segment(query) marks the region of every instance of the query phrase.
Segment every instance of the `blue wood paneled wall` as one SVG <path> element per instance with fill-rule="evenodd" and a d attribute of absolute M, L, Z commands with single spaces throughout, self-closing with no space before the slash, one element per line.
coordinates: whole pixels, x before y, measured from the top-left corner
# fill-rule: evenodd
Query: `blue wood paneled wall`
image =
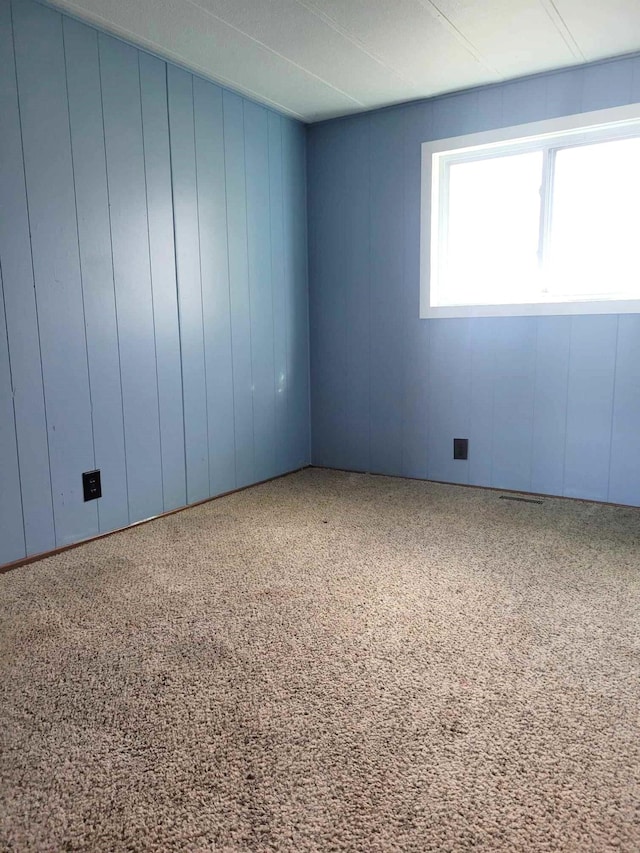
<path fill-rule="evenodd" d="M 35 554 L 303 466 L 309 462 L 309 409 L 305 127 L 30 0 L 0 0 L 0 284 L 0 564 Z M 84 504 L 80 474 L 97 467 L 102 470 L 103 499 Z"/>
<path fill-rule="evenodd" d="M 312 462 L 319 465 L 640 505 L 640 315 L 419 320 L 420 144 L 424 141 L 640 101 L 640 58 L 624 58 L 312 126 L 308 134 L 312 405 Z M 452 460 L 452 437 L 469 437 L 469 461 Z"/>

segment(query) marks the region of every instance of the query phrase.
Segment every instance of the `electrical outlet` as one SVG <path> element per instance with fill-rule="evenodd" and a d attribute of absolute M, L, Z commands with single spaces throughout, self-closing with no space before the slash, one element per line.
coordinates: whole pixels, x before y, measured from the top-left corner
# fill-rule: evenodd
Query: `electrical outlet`
<path fill-rule="evenodd" d="M 453 438 L 453 456 L 454 460 L 468 460 L 468 439 L 464 438 Z"/>
<path fill-rule="evenodd" d="M 85 502 L 101 498 L 102 494 L 101 487 L 101 475 L 100 470 L 95 470 L 93 471 L 82 473 L 84 500 Z"/>

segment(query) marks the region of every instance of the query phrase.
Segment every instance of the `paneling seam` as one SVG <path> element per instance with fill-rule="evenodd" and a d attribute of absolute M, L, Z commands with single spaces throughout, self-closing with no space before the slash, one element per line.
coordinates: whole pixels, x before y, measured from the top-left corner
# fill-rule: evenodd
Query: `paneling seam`
<path fill-rule="evenodd" d="M 248 207 L 246 169 L 246 139 L 245 116 L 245 102 L 243 98 L 242 103 L 242 129 L 243 151 L 244 188 L 245 200 L 244 208 L 245 218 L 245 246 L 247 254 L 247 286 L 249 310 L 249 357 L 251 384 L 252 422 L 253 448 L 253 453 L 252 478 L 255 477 L 256 459 L 255 434 L 254 380 L 253 373 L 253 351 L 251 321 L 251 272 L 249 264 L 249 240 L 248 217 Z"/>
<path fill-rule="evenodd" d="M 285 362 L 285 406 L 284 404 L 286 430 L 283 430 L 283 435 L 288 435 L 291 423 L 290 404 L 290 352 L 288 320 L 289 316 L 288 306 L 289 304 L 286 273 L 287 265 L 285 230 L 285 184 L 284 151 L 282 127 L 283 123 L 282 117 L 278 115 L 278 124 L 280 147 L 280 168 L 281 176 L 280 189 L 281 195 L 280 218 L 280 224 L 282 244 L 282 289 L 284 310 Z M 285 441 L 285 450 L 289 442 Z M 311 440 L 309 432 L 309 446 Z M 310 459 L 310 445 L 308 449 Z M 284 453 L 284 459 L 288 458 Z"/>
<path fill-rule="evenodd" d="M 156 379 L 156 388 L 160 461 L 160 467 L 163 509 L 166 510 L 164 479 L 164 462 L 162 440 L 162 427 L 157 350 L 157 337 L 155 315 L 155 297 L 153 267 L 151 253 L 151 233 L 148 198 L 147 157 L 145 138 L 145 127 L 143 103 L 142 80 L 140 61 L 140 51 L 137 51 L 138 82 L 139 86 L 143 170 L 144 175 L 148 249 L 149 275 L 151 302 L 151 311 L 154 334 L 154 355 Z"/>
<path fill-rule="evenodd" d="M 565 401 L 565 417 L 564 440 L 563 463 L 562 494 L 564 497 L 566 490 L 566 461 L 567 449 L 569 402 L 569 397 L 571 377 L 571 362 L 573 346 L 573 317 L 570 317 L 569 340 L 569 348 L 567 370 L 567 383 Z"/>
<path fill-rule="evenodd" d="M 206 340 L 204 320 L 205 315 L 202 273 L 202 254 L 200 220 L 200 203 L 198 183 L 198 157 L 196 127 L 196 110 L 194 86 L 194 76 L 190 74 L 191 90 L 192 122 L 193 138 L 194 170 L 195 194 L 196 230 L 198 242 L 198 265 L 200 289 L 200 300 L 202 335 L 202 353 L 204 384 L 205 414 L 207 445 L 207 478 L 209 495 L 212 495 L 211 480 L 211 456 L 209 444 L 209 411 L 207 375 Z"/>
<path fill-rule="evenodd" d="M 24 136 L 23 132 L 19 85 L 17 66 L 17 56 L 15 44 L 15 28 L 13 16 L 13 2 L 10 2 L 10 9 L 12 40 L 14 59 L 14 69 L 16 84 L 16 99 L 18 114 L 23 171 L 23 175 L 26 211 L 29 228 L 29 244 L 31 263 L 34 298 L 34 304 L 42 385 L 42 400 L 45 428 L 49 474 L 51 515 L 54 540 L 57 544 L 57 536 L 55 510 L 53 498 L 53 485 L 51 467 L 51 456 L 45 386 L 37 295 L 35 268 L 33 254 L 31 220 L 26 173 L 26 164 L 24 150 Z M 16 437 L 19 455 L 19 445 L 17 433 Z M 9 349 L 9 340 L 6 341 Z M 26 535 L 26 522 L 25 524 L 25 537 Z"/>
<path fill-rule="evenodd" d="M 89 348 L 87 330 L 86 311 L 84 289 L 84 279 L 80 241 L 75 168 L 73 141 L 71 123 L 71 108 L 69 96 L 68 75 L 64 19 L 61 15 L 61 29 L 66 98 L 67 102 L 67 120 L 69 136 L 70 156 L 73 188 L 78 262 L 80 277 L 80 289 L 83 319 L 84 335 L 90 414 L 93 460 L 93 468 L 97 467 L 95 439 L 95 433 L 93 401 L 91 382 L 91 372 L 89 358 Z M 95 503 L 96 517 L 99 532 L 101 530 L 99 501 Z"/>
<path fill-rule="evenodd" d="M 272 212 L 271 181 L 271 152 L 269 126 L 270 120 L 268 113 L 266 117 L 267 141 L 268 204 L 269 228 L 269 247 L 270 261 L 268 266 L 271 288 L 271 309 L 272 315 L 271 319 L 272 337 L 273 372 L 273 425 L 274 429 L 272 446 L 273 450 L 273 459 L 272 457 L 273 470 L 277 470 L 278 466 L 277 440 L 276 433 L 278 432 L 277 423 L 278 408 L 277 402 L 276 353 L 275 316 L 274 300 L 273 255 Z"/>
<path fill-rule="evenodd" d="M 225 112 L 224 105 L 225 95 L 224 90 L 221 94 L 222 145 L 225 206 L 225 218 L 227 261 L 227 278 L 229 314 L 230 351 L 233 425 L 234 451 L 234 485 L 237 486 L 238 478 L 237 467 L 236 409 L 235 396 L 234 361 L 233 332 L 231 286 L 230 252 L 229 247 L 229 213 L 227 183 L 226 148 L 225 119 Z"/>
<path fill-rule="evenodd" d="M 613 434 L 616 396 L 617 378 L 618 356 L 619 337 L 620 315 L 617 315 L 616 322 L 616 333 L 614 353 L 614 366 L 611 411 L 611 420 L 609 442 L 609 454 L 607 488 L 607 500 L 610 500 L 611 478 L 612 455 L 613 449 Z"/>
<path fill-rule="evenodd" d="M 4 290 L 2 270 L 2 263 L 0 258 L 0 292 L 4 314 L 4 320 L 7 350 L 7 355 L 11 395 L 14 426 L 15 445 L 16 453 L 16 461 L 18 473 L 18 482 L 20 493 L 20 507 L 21 511 L 24 551 L 26 556 L 26 530 L 24 508 L 24 501 L 22 489 L 22 481 L 20 463 L 20 457 L 18 449 L 18 436 L 17 421 L 15 407 L 15 391 L 14 387 L 9 344 L 9 335 Z"/>
<path fill-rule="evenodd" d="M 529 482 L 529 487 L 533 489 L 533 469 L 535 445 L 536 406 L 537 391 L 538 367 L 539 337 L 539 330 L 540 320 L 538 316 L 535 319 L 535 330 L 534 363 L 533 388 L 531 420 L 531 448 L 530 459 Z"/>
<path fill-rule="evenodd" d="M 127 501 L 127 514 L 128 522 L 131 522 L 128 475 L 126 426 L 125 421 L 124 393 L 123 389 L 118 310 L 118 304 L 116 284 L 116 276 L 113 246 L 113 237 L 110 194 L 106 128 L 104 114 L 104 106 L 100 34 L 96 32 L 97 51 L 100 92 L 100 102 L 104 143 L 105 175 L 109 224 L 109 234 L 113 288 L 114 312 L 118 358 L 119 379 L 122 417 L 123 441 L 125 472 L 125 485 Z"/>
<path fill-rule="evenodd" d="M 186 423 L 184 389 L 184 376 L 182 330 L 180 300 L 180 288 L 177 257 L 178 251 L 176 235 L 176 217 L 175 212 L 174 173 L 171 125 L 171 115 L 169 81 L 169 64 L 165 62 L 165 78 L 167 113 L 167 121 L 169 144 L 169 155 L 173 240 L 174 249 L 173 253 L 176 287 L 176 301 L 178 325 L 178 336 L 180 359 L 180 366 L 183 432 L 185 503 L 189 503 L 186 434 Z"/>
<path fill-rule="evenodd" d="M 371 136 L 372 132 L 371 119 L 366 119 L 367 133 L 368 194 L 367 216 L 368 224 L 367 230 L 368 240 L 368 248 L 367 252 L 368 260 L 368 332 L 368 438 L 368 448 L 366 472 L 370 472 L 372 467 L 371 450 L 371 418 L 372 386 L 372 370 L 371 366 L 372 360 L 372 283 L 371 278 L 372 264 L 371 251 L 372 241 L 371 237 L 372 219 L 371 215 L 372 185 L 372 143 Z"/>

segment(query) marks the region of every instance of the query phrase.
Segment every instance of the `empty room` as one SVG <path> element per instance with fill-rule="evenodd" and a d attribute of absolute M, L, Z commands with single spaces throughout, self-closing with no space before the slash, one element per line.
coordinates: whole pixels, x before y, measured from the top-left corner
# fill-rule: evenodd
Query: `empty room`
<path fill-rule="evenodd" d="M 331 853 L 638 853 L 640 841 L 640 5 L 627 0 L 0 0 L 0 851 Z"/>

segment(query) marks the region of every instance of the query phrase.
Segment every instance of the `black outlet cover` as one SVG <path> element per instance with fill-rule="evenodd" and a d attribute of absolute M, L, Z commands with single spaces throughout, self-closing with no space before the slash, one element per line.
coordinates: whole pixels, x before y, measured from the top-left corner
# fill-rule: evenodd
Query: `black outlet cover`
<path fill-rule="evenodd" d="M 95 471 L 86 472 L 82 474 L 84 498 L 84 502 L 101 498 L 102 494 L 101 487 L 101 479 L 100 470 L 93 470 Z"/>
<path fill-rule="evenodd" d="M 453 456 L 454 460 L 468 460 L 468 439 L 464 438 L 454 438 L 453 443 Z"/>

